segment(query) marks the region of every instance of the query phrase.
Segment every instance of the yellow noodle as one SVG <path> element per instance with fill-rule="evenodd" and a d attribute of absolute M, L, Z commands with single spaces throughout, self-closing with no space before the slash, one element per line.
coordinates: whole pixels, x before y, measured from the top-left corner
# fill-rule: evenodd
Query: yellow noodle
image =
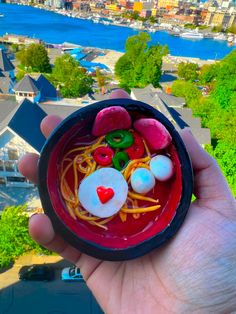
<path fill-rule="evenodd" d="M 98 169 L 103 168 L 95 162 L 92 156 L 92 152 L 98 147 L 107 147 L 107 144 L 101 144 L 105 137 L 103 135 L 92 145 L 77 148 L 70 150 L 62 161 L 62 170 L 60 186 L 61 192 L 67 206 L 69 213 L 73 219 L 78 219 L 84 220 L 91 224 L 106 230 L 109 229 L 104 225 L 114 218 L 113 216 L 104 219 L 94 216 L 79 206 L 80 202 L 79 202 L 77 190 L 79 185 L 78 178 L 78 171 L 86 177 L 88 176 Z M 128 208 L 127 202 L 124 206 L 118 213 L 122 222 L 125 222 L 127 218 L 127 214 L 132 214 L 134 219 L 138 219 L 141 213 L 153 211 L 161 207 L 159 205 L 151 206 L 144 208 L 138 208 L 138 200 L 149 201 L 147 202 L 158 203 L 158 200 L 134 193 L 130 191 L 128 193 L 127 200 L 132 208 Z M 140 167 L 150 169 L 149 164 L 151 154 L 145 141 L 143 140 L 147 156 L 142 158 L 130 161 L 127 167 L 122 172 L 124 177 L 129 183 L 131 175 L 137 167 Z M 67 173 L 71 167 L 73 168 L 74 180 L 74 194 L 71 190 L 65 178 Z M 83 151 L 82 153 L 78 154 L 74 157 L 72 159 L 67 157 L 72 154 L 72 153 Z M 65 162 L 69 162 L 69 164 L 63 169 Z"/>
<path fill-rule="evenodd" d="M 159 202 L 158 198 L 157 200 L 149 197 L 143 196 L 143 195 L 128 191 L 128 195 L 134 199 L 146 201 L 157 203 Z"/>
<path fill-rule="evenodd" d="M 128 208 L 124 208 L 124 206 L 121 210 L 122 212 L 134 214 L 132 213 L 144 213 L 152 211 L 154 211 L 162 206 L 158 205 L 155 205 L 157 206 L 152 206 L 144 208 L 134 208 L 132 209 Z"/>

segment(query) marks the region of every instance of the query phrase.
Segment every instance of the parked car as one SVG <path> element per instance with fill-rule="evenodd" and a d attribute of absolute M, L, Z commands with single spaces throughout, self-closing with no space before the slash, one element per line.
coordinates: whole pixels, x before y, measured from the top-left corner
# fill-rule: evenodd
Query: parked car
<path fill-rule="evenodd" d="M 31 265 L 29 266 L 24 266 L 20 269 L 19 274 L 19 278 L 20 280 L 39 281 L 49 281 L 53 280 L 55 276 L 54 269 L 51 267 L 43 265 Z"/>
<path fill-rule="evenodd" d="M 74 266 L 70 267 L 68 267 L 63 269 L 61 273 L 61 279 L 64 281 L 68 282 L 77 281 L 84 282 L 84 280 L 82 274 L 80 273 L 80 269 Z"/>

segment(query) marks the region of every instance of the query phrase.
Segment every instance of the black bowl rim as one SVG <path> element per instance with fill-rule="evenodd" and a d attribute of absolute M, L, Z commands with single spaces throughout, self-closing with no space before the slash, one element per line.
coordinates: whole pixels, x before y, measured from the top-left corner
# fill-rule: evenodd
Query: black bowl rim
<path fill-rule="evenodd" d="M 70 115 L 59 124 L 46 141 L 41 151 L 41 155 L 39 159 L 38 168 L 38 175 L 39 181 L 38 186 L 40 198 L 45 212 L 51 220 L 55 231 L 61 235 L 70 244 L 81 252 L 102 260 L 119 261 L 133 259 L 141 256 L 160 246 L 176 234 L 183 222 L 188 211 L 191 201 L 193 186 L 193 172 L 190 158 L 183 142 L 179 134 L 169 120 L 163 114 L 153 107 L 142 102 L 130 99 L 111 99 L 98 102 L 79 109 Z M 182 170 L 182 193 L 179 205 L 176 210 L 176 213 L 171 222 L 163 231 L 152 237 L 136 245 L 123 249 L 117 249 L 105 247 L 84 239 L 80 238 L 63 223 L 54 211 L 47 186 L 47 168 L 50 157 L 50 153 L 59 138 L 79 121 L 86 118 L 91 112 L 94 116 L 94 110 L 96 113 L 109 106 L 120 106 L 126 109 L 138 110 L 141 113 L 147 114 L 157 119 L 163 123 L 170 133 L 175 143 Z"/>

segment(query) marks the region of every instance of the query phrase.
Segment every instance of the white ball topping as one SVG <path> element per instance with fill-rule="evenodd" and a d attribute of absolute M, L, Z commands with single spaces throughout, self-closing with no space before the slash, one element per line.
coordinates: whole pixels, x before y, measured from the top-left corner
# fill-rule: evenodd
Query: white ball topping
<path fill-rule="evenodd" d="M 141 194 L 145 194 L 151 190 L 155 185 L 155 179 L 153 175 L 148 169 L 144 168 L 139 168 L 135 170 L 131 176 L 131 185 L 134 191 Z"/>
<path fill-rule="evenodd" d="M 157 180 L 162 181 L 166 181 L 171 178 L 174 172 L 174 167 L 172 162 L 171 159 L 166 156 L 162 155 L 158 155 L 154 157 L 153 157 L 150 162 L 150 169 L 153 174 Z"/>
<path fill-rule="evenodd" d="M 90 213 L 95 216 L 102 218 L 110 217 L 118 212 L 126 201 L 128 193 L 128 185 L 123 176 L 119 171 L 113 168 L 102 168 L 96 171 L 84 179 L 82 181 L 79 187 L 78 196 L 80 202 L 85 209 Z M 114 191 L 114 196 L 110 200 L 105 203 L 102 203 L 98 196 L 97 189 L 97 188 L 101 187 L 110 188 Z"/>

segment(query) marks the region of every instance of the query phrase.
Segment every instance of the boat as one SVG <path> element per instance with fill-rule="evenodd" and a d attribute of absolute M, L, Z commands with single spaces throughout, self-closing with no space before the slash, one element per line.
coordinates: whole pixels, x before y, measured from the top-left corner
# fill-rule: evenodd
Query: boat
<path fill-rule="evenodd" d="M 0 13 L 0 17 L 4 17 L 4 14 Z"/>
<path fill-rule="evenodd" d="M 234 36 L 230 35 L 230 37 L 229 35 L 227 39 L 228 43 L 233 43 L 234 39 Z"/>
<path fill-rule="evenodd" d="M 141 30 L 139 29 L 144 29 L 143 24 L 142 26 L 142 22 L 137 21 L 135 22 L 134 22 L 129 25 L 131 28 Z"/>
<path fill-rule="evenodd" d="M 156 30 L 154 27 L 150 27 L 149 26 L 148 31 L 153 33 L 157 31 Z"/>
<path fill-rule="evenodd" d="M 100 21 L 100 19 L 98 18 L 94 18 L 93 21 L 95 23 L 99 23 Z"/>
<path fill-rule="evenodd" d="M 227 39 L 225 34 L 221 33 L 218 34 L 212 38 L 215 40 L 226 40 Z"/>
<path fill-rule="evenodd" d="M 180 36 L 180 37 L 184 38 L 193 39 L 202 39 L 204 38 L 202 34 L 197 32 L 183 32 L 185 33 L 181 33 Z"/>

